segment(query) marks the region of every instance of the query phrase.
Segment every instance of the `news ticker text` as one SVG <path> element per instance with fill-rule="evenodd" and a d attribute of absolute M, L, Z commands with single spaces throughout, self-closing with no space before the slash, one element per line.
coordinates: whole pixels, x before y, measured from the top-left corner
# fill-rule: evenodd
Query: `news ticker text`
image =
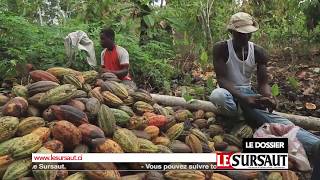
<path fill-rule="evenodd" d="M 243 140 L 243 145 L 242 152 L 237 153 L 231 152 L 199 153 L 82 153 L 64 153 L 42 154 L 36 153 L 32 154 L 32 160 L 35 164 L 34 168 L 42 168 L 59 167 L 58 165 L 54 166 L 50 166 L 45 163 L 80 163 L 89 162 L 93 163 L 98 162 L 114 163 L 118 164 L 133 163 L 140 164 L 137 166 L 130 169 L 133 170 L 183 170 L 235 170 L 255 169 L 259 170 L 278 169 L 283 170 L 288 169 L 288 140 L 285 138 L 248 138 Z"/>

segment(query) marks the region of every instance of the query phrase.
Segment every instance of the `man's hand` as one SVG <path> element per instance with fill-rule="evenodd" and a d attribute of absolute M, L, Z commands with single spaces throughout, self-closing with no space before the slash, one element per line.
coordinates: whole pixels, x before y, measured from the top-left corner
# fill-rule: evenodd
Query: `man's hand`
<path fill-rule="evenodd" d="M 254 96 L 246 96 L 242 97 L 242 102 L 246 104 L 244 105 L 246 105 L 253 108 L 259 108 L 259 109 L 261 108 L 257 102 L 260 97 L 261 96 L 258 95 Z"/>
<path fill-rule="evenodd" d="M 257 99 L 257 103 L 262 105 L 265 108 L 263 109 L 268 109 L 268 110 L 270 113 L 273 112 L 274 108 L 275 110 L 277 106 L 277 102 L 274 96 L 273 98 L 272 96 L 270 97 L 259 97 L 261 98 Z"/>
<path fill-rule="evenodd" d="M 105 74 L 106 72 L 111 73 L 112 73 L 112 71 L 107 69 L 104 69 Z"/>
<path fill-rule="evenodd" d="M 100 71 L 102 73 L 111 72 L 111 71 L 104 68 L 101 68 Z"/>

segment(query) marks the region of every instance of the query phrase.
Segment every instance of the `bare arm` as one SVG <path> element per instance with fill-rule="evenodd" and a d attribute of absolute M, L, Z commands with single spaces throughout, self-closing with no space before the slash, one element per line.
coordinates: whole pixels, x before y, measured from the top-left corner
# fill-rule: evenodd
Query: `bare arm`
<path fill-rule="evenodd" d="M 120 79 L 126 76 L 127 74 L 128 76 L 129 68 L 129 64 L 123 64 L 125 65 L 121 65 L 122 69 L 117 71 L 110 71 L 113 73 L 119 77 L 117 78 L 121 78 Z"/>
<path fill-rule="evenodd" d="M 257 76 L 258 90 L 261 95 L 266 97 L 270 97 L 272 96 L 271 89 L 268 83 L 267 67 L 267 63 L 268 59 L 267 54 L 264 49 L 258 46 L 255 46 L 255 53 L 257 65 Z"/>

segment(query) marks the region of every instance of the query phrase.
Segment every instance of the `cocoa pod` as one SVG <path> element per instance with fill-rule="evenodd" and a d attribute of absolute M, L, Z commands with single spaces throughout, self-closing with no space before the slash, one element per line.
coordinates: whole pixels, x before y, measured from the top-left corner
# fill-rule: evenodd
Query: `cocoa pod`
<path fill-rule="evenodd" d="M 259 175 L 257 171 L 229 171 L 228 170 L 227 175 L 230 177 L 234 179 L 241 180 L 247 180 L 258 179 Z"/>
<path fill-rule="evenodd" d="M 160 131 L 158 127 L 156 126 L 148 126 L 143 130 L 151 136 L 151 138 L 157 137 L 158 136 Z"/>
<path fill-rule="evenodd" d="M 267 180 L 282 180 L 282 176 L 280 172 L 272 172 L 268 175 Z"/>
<path fill-rule="evenodd" d="M 68 75 L 64 75 L 63 78 L 63 83 L 66 84 L 70 84 L 74 86 L 78 89 L 82 89 L 82 88 L 84 81 L 83 77 L 78 75 L 77 77 L 77 75 L 67 74 Z"/>
<path fill-rule="evenodd" d="M 19 136 L 23 136 L 30 133 L 34 130 L 45 125 L 45 122 L 43 118 L 39 117 L 29 117 L 24 119 L 19 123 L 18 128 L 16 134 Z"/>
<path fill-rule="evenodd" d="M 57 104 L 64 103 L 68 101 L 74 97 L 77 89 L 76 88 L 76 87 L 70 84 L 64 84 L 66 85 L 61 85 L 49 90 L 40 98 L 39 103 L 44 106 L 47 106 Z"/>
<path fill-rule="evenodd" d="M 24 158 L 29 156 L 33 153 L 37 151 L 42 145 L 42 142 L 39 136 L 31 133 L 32 134 L 28 134 L 20 138 L 13 144 L 12 149 L 12 157 L 16 159 Z"/>
<path fill-rule="evenodd" d="M 9 165 L 4 175 L 3 176 L 3 180 L 10 180 L 17 179 L 23 177 L 31 172 L 32 163 L 31 158 L 25 158 L 27 159 L 23 159 L 15 161 Z"/>
<path fill-rule="evenodd" d="M 50 133 L 51 133 L 49 128 L 45 127 L 39 127 L 35 129 L 30 133 L 32 133 L 38 135 L 43 143 L 44 143 L 49 139 L 50 135 Z"/>
<path fill-rule="evenodd" d="M 137 113 L 142 114 L 146 112 L 153 112 L 154 110 L 154 108 L 152 107 L 153 106 L 145 102 L 141 101 L 137 101 L 133 106 L 134 106 L 134 109 Z"/>
<path fill-rule="evenodd" d="M 289 171 L 282 171 L 281 173 L 283 180 L 299 180 L 299 178 L 294 171 L 293 171 L 287 170 Z"/>
<path fill-rule="evenodd" d="M 39 117 L 40 115 L 40 110 L 35 107 L 31 105 L 29 105 L 28 108 L 27 112 L 29 116 L 34 116 Z"/>
<path fill-rule="evenodd" d="M 210 136 L 211 137 L 218 135 L 224 134 L 224 130 L 222 126 L 220 125 L 212 124 L 214 125 L 210 125 L 208 129 L 208 133 Z"/>
<path fill-rule="evenodd" d="M 206 128 L 208 124 L 207 125 L 207 120 L 205 119 L 198 119 L 194 121 L 193 124 L 194 124 L 200 129 Z"/>
<path fill-rule="evenodd" d="M 207 134 L 205 134 L 201 131 L 199 129 L 193 128 L 190 130 L 190 133 L 194 135 L 201 141 L 205 143 L 208 143 L 208 139 L 206 135 Z"/>
<path fill-rule="evenodd" d="M 104 99 L 101 93 L 101 88 L 99 87 L 97 87 L 89 91 L 88 95 L 90 96 L 88 97 L 95 98 L 98 100 L 99 100 L 100 103 L 103 103 L 104 101 Z"/>
<path fill-rule="evenodd" d="M 68 150 L 73 150 L 76 145 L 80 144 L 82 137 L 80 130 L 75 126 L 71 123 L 67 121 L 62 120 L 55 123 L 51 129 L 52 135 L 54 138 L 62 142 L 63 143 L 63 147 Z"/>
<path fill-rule="evenodd" d="M 94 81 L 98 76 L 99 73 L 97 71 L 91 70 L 89 71 L 85 71 L 80 74 L 83 76 L 83 77 L 85 81 L 85 83 L 90 83 Z"/>
<path fill-rule="evenodd" d="M 242 143 L 241 140 L 234 136 L 230 134 L 224 134 L 223 138 L 225 142 L 226 142 L 231 145 L 234 145 L 238 147 L 242 147 Z"/>
<path fill-rule="evenodd" d="M 178 153 L 188 153 L 192 152 L 191 148 L 189 146 L 182 142 L 178 140 L 174 140 L 174 142 L 173 140 L 169 146 L 169 148 L 173 151 L 171 152 Z"/>
<path fill-rule="evenodd" d="M 75 173 L 66 177 L 64 180 L 88 180 L 87 175 L 85 173 L 81 172 L 76 172 L 78 173 Z"/>
<path fill-rule="evenodd" d="M 120 180 L 120 175 L 116 168 L 116 166 L 112 163 L 84 163 L 83 166 L 85 170 L 89 170 L 84 172 L 90 180 L 105 180 L 107 179 Z M 97 171 L 98 170 L 100 171 Z"/>
<path fill-rule="evenodd" d="M 174 115 L 175 119 L 179 122 L 183 122 L 189 118 L 193 117 L 191 116 L 193 115 L 189 112 L 191 111 L 185 110 L 179 110 L 177 111 L 176 111 Z"/>
<path fill-rule="evenodd" d="M 55 117 L 59 120 L 66 120 L 72 123 L 77 126 L 78 126 L 82 124 L 89 123 L 87 115 L 82 111 L 74 107 L 67 105 L 59 105 L 61 106 L 54 105 L 50 106 L 50 107 L 52 110 Z"/>
<path fill-rule="evenodd" d="M 210 180 L 232 180 L 232 179 L 224 175 L 217 173 L 213 173 Z"/>
<path fill-rule="evenodd" d="M 71 99 L 73 100 L 71 100 L 66 104 L 69 105 L 78 109 L 81 111 L 85 111 L 86 108 L 84 103 L 80 102 L 82 101 Z"/>
<path fill-rule="evenodd" d="M 10 99 L 10 98 L 0 93 L 0 106 L 1 106 L 7 103 Z"/>
<path fill-rule="evenodd" d="M 134 92 L 129 95 L 133 97 L 135 101 L 140 101 L 145 102 L 149 104 L 154 104 L 153 100 L 149 92 L 146 91 L 141 89 L 139 89 Z"/>
<path fill-rule="evenodd" d="M 129 121 L 129 124 L 127 125 L 128 129 L 140 129 L 138 130 L 142 129 L 141 130 L 148 126 L 148 121 L 145 117 L 141 116 L 132 116 Z"/>
<path fill-rule="evenodd" d="M 2 114 L 5 116 L 9 116 L 20 117 L 24 116 L 27 112 L 28 108 L 28 104 L 27 100 L 21 97 L 15 97 L 7 102 L 4 106 L 2 110 Z"/>
<path fill-rule="evenodd" d="M 161 145 L 168 146 L 170 143 L 170 139 L 166 137 L 157 137 L 153 139 L 152 142 L 157 145 Z"/>
<path fill-rule="evenodd" d="M 100 103 L 98 99 L 94 98 L 89 98 L 87 102 L 86 100 L 85 107 L 86 105 L 86 110 L 92 115 L 97 115 L 100 109 L 101 104 Z"/>
<path fill-rule="evenodd" d="M 199 110 L 195 112 L 194 113 L 194 119 L 204 119 L 205 117 L 205 112 L 203 110 Z"/>
<path fill-rule="evenodd" d="M 163 175 L 170 180 L 205 180 L 205 174 L 200 171 L 192 170 L 181 171 L 175 170 L 171 170 L 173 171 L 169 171 Z"/>
<path fill-rule="evenodd" d="M 178 123 L 174 125 L 167 130 L 166 134 L 170 140 L 173 140 L 180 136 L 184 129 L 184 124 L 182 123 Z"/>
<path fill-rule="evenodd" d="M 56 179 L 59 180 L 65 180 L 68 176 L 68 172 L 66 168 L 62 169 L 59 169 L 57 172 L 57 174 Z M 80 178 L 79 180 L 81 180 Z"/>
<path fill-rule="evenodd" d="M 18 128 L 19 123 L 19 119 L 15 117 L 9 116 L 3 116 L 5 117 L 0 117 L 0 143 L 5 141 L 13 137 L 15 134 Z"/>
<path fill-rule="evenodd" d="M 39 81 L 50 81 L 54 82 L 59 83 L 59 81 L 55 76 L 48 72 L 41 70 L 36 70 L 29 72 L 31 79 L 36 82 Z"/>
<path fill-rule="evenodd" d="M 154 153 L 159 152 L 159 150 L 158 146 L 154 145 L 151 141 L 145 139 L 139 138 L 138 137 L 139 151 L 139 152 L 144 153 Z"/>
<path fill-rule="evenodd" d="M 33 174 L 36 180 L 55 180 L 57 175 L 57 170 L 46 170 L 38 169 L 33 171 Z M 53 153 L 52 151 L 44 147 L 42 147 L 36 152 L 39 153 L 44 154 Z M 49 165 L 53 166 L 58 164 L 56 163 L 52 163 L 52 162 L 50 163 L 36 163 L 39 167 L 39 164 L 48 165 L 49 167 Z"/>
<path fill-rule="evenodd" d="M 21 85 L 16 85 L 12 88 L 11 92 L 12 90 L 12 94 L 16 97 L 19 97 L 28 98 L 28 91 L 26 87 Z"/>
<path fill-rule="evenodd" d="M 54 139 L 54 140 L 47 141 L 43 146 L 46 148 L 51 150 L 52 152 L 57 153 L 62 153 L 64 151 L 63 144 L 61 141 L 57 140 Z"/>
<path fill-rule="evenodd" d="M 124 104 L 122 100 L 114 94 L 109 91 L 103 91 L 102 94 L 105 104 L 115 107 L 116 107 L 120 106 Z"/>
<path fill-rule="evenodd" d="M 123 151 L 120 145 L 114 141 L 110 139 L 106 139 L 103 144 L 98 145 L 94 148 L 94 152 L 101 153 L 123 153 Z"/>
<path fill-rule="evenodd" d="M 146 173 L 145 178 L 148 180 L 165 180 L 164 175 L 162 173 L 155 171 L 150 171 Z"/>
<path fill-rule="evenodd" d="M 59 86 L 59 84 L 55 82 L 51 81 L 39 81 L 34 83 L 33 83 L 27 86 L 28 95 L 31 96 L 32 96 L 39 93 L 44 93 L 54 88 Z"/>
<path fill-rule="evenodd" d="M 169 147 L 162 145 L 158 144 L 160 145 L 157 145 L 158 148 L 160 153 L 173 153 Z"/>
<path fill-rule="evenodd" d="M 82 135 L 82 141 L 87 144 L 93 146 L 96 144 L 95 141 L 95 140 L 100 139 L 104 139 L 105 137 L 104 132 L 98 127 L 91 124 L 83 124 L 78 127 Z"/>
<path fill-rule="evenodd" d="M 116 130 L 113 136 L 113 140 L 119 144 L 125 152 L 139 152 L 139 148 L 138 139 L 135 135 L 134 133 L 127 129 L 123 128 L 120 128 Z"/>
<path fill-rule="evenodd" d="M 103 104 L 103 106 L 102 104 L 98 113 L 98 123 L 99 127 L 103 130 L 106 136 L 112 136 L 115 130 L 116 122 L 115 123 L 115 118 L 113 113 L 109 107 Z"/>
<path fill-rule="evenodd" d="M 100 86 L 102 91 L 109 91 L 121 99 L 125 99 L 128 98 L 128 92 L 125 87 L 121 84 L 117 82 L 113 81 L 106 81 L 100 84 Z"/>
<path fill-rule="evenodd" d="M 68 68 L 60 67 L 53 67 L 46 70 L 46 71 L 51 74 L 55 76 L 56 77 L 62 77 L 64 75 L 69 74 L 80 75 L 81 73 L 72 69 Z"/>
<path fill-rule="evenodd" d="M 144 139 L 151 140 L 151 136 L 147 133 L 145 131 L 139 130 L 130 130 L 139 138 L 143 138 Z"/>
<path fill-rule="evenodd" d="M 223 142 L 215 143 L 214 144 L 214 148 L 219 151 L 223 151 L 228 147 L 228 143 L 221 141 Z"/>
<path fill-rule="evenodd" d="M 202 153 L 203 151 L 201 141 L 197 138 L 198 137 L 192 134 L 189 134 L 186 138 L 185 143 L 186 141 L 187 146 L 188 144 L 191 149 L 193 153 Z"/>
<path fill-rule="evenodd" d="M 87 145 L 83 144 L 79 144 L 73 149 L 73 153 L 89 153 L 89 147 Z"/>

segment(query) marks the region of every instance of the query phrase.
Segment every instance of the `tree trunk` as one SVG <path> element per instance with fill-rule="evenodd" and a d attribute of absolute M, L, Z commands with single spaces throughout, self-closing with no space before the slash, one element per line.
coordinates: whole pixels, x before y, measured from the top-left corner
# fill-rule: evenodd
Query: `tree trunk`
<path fill-rule="evenodd" d="M 43 26 L 43 20 L 42 15 L 42 11 L 40 7 L 38 7 L 38 13 L 39 17 L 40 25 Z"/>
<path fill-rule="evenodd" d="M 198 100 L 194 100 L 193 102 L 189 103 L 185 101 L 182 97 L 178 97 L 163 95 L 155 94 L 151 94 L 152 97 L 155 102 L 162 105 L 167 106 L 180 106 L 187 109 L 192 110 L 203 110 L 205 111 L 217 113 L 217 108 L 215 105 L 208 101 Z M 286 118 L 292 122 L 296 125 L 301 127 L 305 129 L 319 131 L 320 129 L 320 118 L 314 117 L 308 116 L 310 117 L 297 115 L 292 114 L 288 114 L 279 112 L 273 112 L 285 118 Z"/>
<path fill-rule="evenodd" d="M 210 112 L 217 112 L 217 108 L 211 102 L 207 101 L 200 100 L 196 100 L 191 103 L 187 103 L 183 98 L 179 97 L 164 95 L 155 94 L 151 94 L 151 95 L 153 99 L 156 103 L 161 104 L 167 106 L 179 106 L 192 110 L 202 110 Z"/>
<path fill-rule="evenodd" d="M 147 29 L 148 31 L 148 26 L 145 22 L 143 17 L 149 15 L 151 12 L 151 10 L 148 5 L 143 4 L 138 0 L 134 0 L 133 2 L 139 7 L 140 11 L 139 16 L 141 20 L 140 23 L 140 38 L 139 45 L 143 45 L 147 44 L 148 38 Z"/>

